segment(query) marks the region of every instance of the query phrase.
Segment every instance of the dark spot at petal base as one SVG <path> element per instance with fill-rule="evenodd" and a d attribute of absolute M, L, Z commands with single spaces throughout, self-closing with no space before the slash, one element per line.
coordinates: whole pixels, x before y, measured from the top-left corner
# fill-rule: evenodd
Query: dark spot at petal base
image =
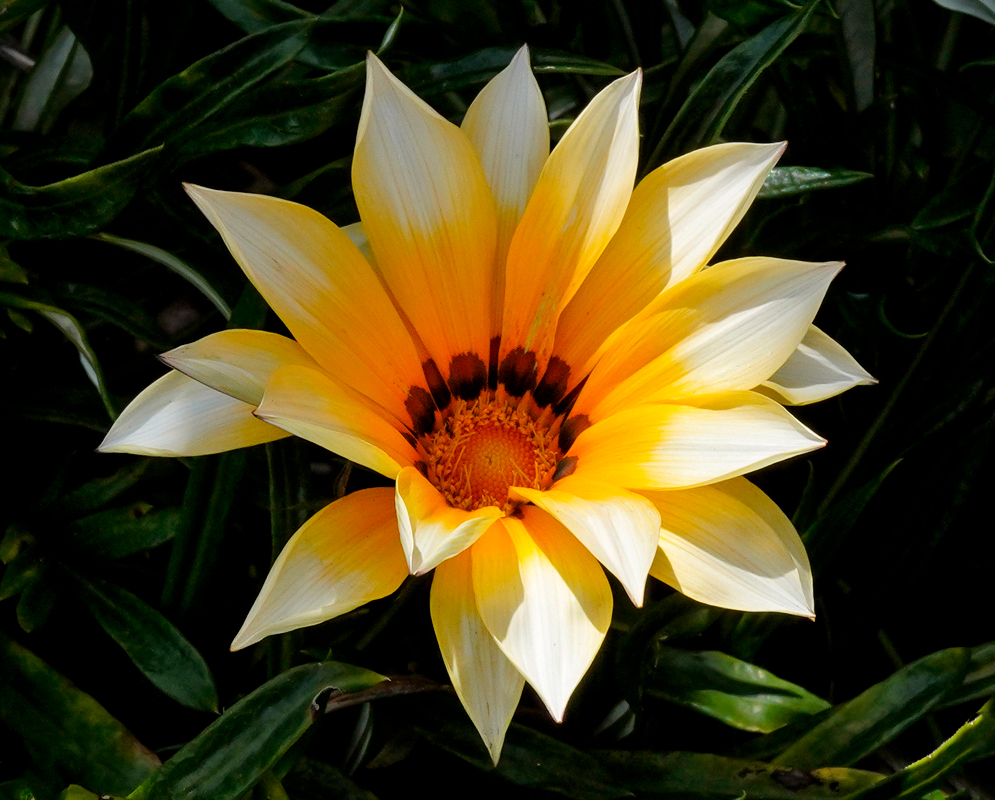
<path fill-rule="evenodd" d="M 490 346 L 488 374 L 488 385 L 491 390 L 496 390 L 498 383 L 498 363 L 500 350 L 501 336 L 496 336 L 491 339 Z"/>
<path fill-rule="evenodd" d="M 589 418 L 585 415 L 579 415 L 570 418 L 565 421 L 560 429 L 558 441 L 560 452 L 567 453 L 579 434 L 591 426 Z"/>
<path fill-rule="evenodd" d="M 449 376 L 449 386 L 453 395 L 464 400 L 472 400 L 477 398 L 483 390 L 487 381 L 487 367 L 483 360 L 476 353 L 462 353 L 453 357 L 450 363 Z"/>
<path fill-rule="evenodd" d="M 542 379 L 533 394 L 535 400 L 539 406 L 545 406 L 552 405 L 560 401 L 566 393 L 571 368 L 561 358 L 553 356 L 550 360 Z"/>
<path fill-rule="evenodd" d="M 553 474 L 552 479 L 554 483 L 559 480 L 573 474 L 576 470 L 578 458 L 573 456 L 563 458 L 558 462 Z"/>
<path fill-rule="evenodd" d="M 537 376 L 537 361 L 535 353 L 519 347 L 509 352 L 501 362 L 498 373 L 498 379 L 512 396 L 521 397 L 536 386 Z"/>
<path fill-rule="evenodd" d="M 429 358 L 422 365 L 431 395 L 435 403 L 440 410 L 445 409 L 448 405 L 451 399 L 451 395 L 444 379 L 434 360 Z"/>
<path fill-rule="evenodd" d="M 435 422 L 436 405 L 431 394 L 422 387 L 416 386 L 411 388 L 405 402 L 405 406 L 412 420 L 412 429 L 416 435 L 421 436 L 432 432 Z"/>

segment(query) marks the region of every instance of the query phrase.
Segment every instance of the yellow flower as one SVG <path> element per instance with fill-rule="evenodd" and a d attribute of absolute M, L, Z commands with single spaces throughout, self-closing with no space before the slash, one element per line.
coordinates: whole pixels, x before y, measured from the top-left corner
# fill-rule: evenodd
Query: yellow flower
<path fill-rule="evenodd" d="M 813 615 L 811 576 L 804 547 L 786 516 L 741 474 L 824 445 L 824 440 L 794 419 L 781 404 L 817 401 L 871 379 L 841 347 L 810 324 L 839 265 L 745 257 L 704 268 L 749 206 L 784 145 L 722 144 L 688 154 L 652 172 L 633 190 L 637 165 L 639 72 L 617 80 L 596 96 L 550 154 L 546 110 L 524 50 L 480 92 L 458 129 L 410 92 L 372 54 L 352 171 L 361 224 L 341 228 L 306 207 L 274 198 L 188 187 L 188 191 L 294 338 L 250 330 L 224 330 L 162 356 L 174 370 L 139 395 L 108 433 L 101 450 L 159 455 L 200 455 L 298 435 L 395 480 L 395 488 L 366 488 L 332 503 L 297 531 L 278 558 L 232 647 L 237 650 L 275 633 L 319 623 L 395 591 L 407 574 L 435 570 L 430 613 L 454 687 L 495 760 L 526 680 L 558 720 L 606 634 L 613 609 L 606 568 L 640 605 L 648 573 L 703 603 L 735 609 Z"/>

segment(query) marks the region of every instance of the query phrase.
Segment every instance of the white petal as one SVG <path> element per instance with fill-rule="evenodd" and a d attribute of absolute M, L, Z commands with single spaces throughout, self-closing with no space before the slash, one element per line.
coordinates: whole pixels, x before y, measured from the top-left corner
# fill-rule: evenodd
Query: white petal
<path fill-rule="evenodd" d="M 659 514 L 645 498 L 632 492 L 599 481 L 567 476 L 545 491 L 518 487 L 510 489 L 510 495 L 528 501 L 545 510 L 571 531 L 586 548 L 611 572 L 618 578 L 635 605 L 641 606 L 648 573 L 656 552 L 659 538 Z"/>
<path fill-rule="evenodd" d="M 471 511 L 450 507 L 441 493 L 414 467 L 407 467 L 397 475 L 395 502 L 402 547 L 412 574 L 424 574 L 445 560 L 463 551 L 479 538 L 502 513 L 497 507 L 491 506 Z"/>
<path fill-rule="evenodd" d="M 520 348 L 537 353 L 541 367 L 551 351 L 557 318 L 617 230 L 632 191 L 638 160 L 638 99 L 642 73 L 636 72 L 609 85 L 591 101 L 557 145 L 546 162 L 512 242 L 508 257 L 501 356 Z"/>
<path fill-rule="evenodd" d="M 322 372 L 304 367 L 288 366 L 276 371 L 266 385 L 263 399 L 256 412 L 256 416 L 283 430 L 311 441 L 329 450 L 393 479 L 401 468 L 413 464 L 418 458 L 412 446 L 369 400 L 334 381 Z"/>
<path fill-rule="evenodd" d="M 616 333 L 583 389 L 574 412 L 601 418 L 621 408 L 708 393 L 749 389 L 768 379 L 796 348 L 814 318 L 831 280 L 843 265 L 839 263 L 816 264 L 767 258 L 746 258 L 719 264 L 674 287 L 649 306 L 646 311 Z"/>
<path fill-rule="evenodd" d="M 433 577 L 430 606 L 433 624 L 445 664 L 454 688 L 489 752 L 495 765 L 498 761 L 507 729 L 519 702 L 524 685 L 524 678 L 501 651 L 483 623 L 474 598 L 471 548 L 437 566 Z"/>
<path fill-rule="evenodd" d="M 813 617 L 814 609 L 811 569 L 802 542 L 790 521 L 766 495 L 743 478 L 738 478 L 719 484 L 682 491 L 645 493 L 661 513 L 660 549 L 651 571 L 654 576 L 696 600 L 712 605 L 744 611 L 775 611 Z"/>
<path fill-rule="evenodd" d="M 636 490 L 686 488 L 724 480 L 824 446 L 825 440 L 801 424 L 776 402 L 751 392 L 730 392 L 723 394 L 685 400 L 680 404 L 646 405 L 620 412 L 583 430 L 568 453 L 578 459 L 574 475 Z"/>
<path fill-rule="evenodd" d="M 636 314 L 663 291 L 693 275 L 709 261 L 746 212 L 770 170 L 784 149 L 785 144 L 724 143 L 692 152 L 675 159 L 650 173 L 636 186 L 619 229 L 560 318 L 555 353 L 574 368 L 572 385 L 589 372 L 597 351 L 615 329 Z"/>
<path fill-rule="evenodd" d="M 494 202 L 478 157 L 465 135 L 402 85 L 372 53 L 367 60 L 367 86 L 353 163 L 353 184 L 357 205 L 379 269 L 393 296 L 422 339 L 444 376 L 448 377 L 453 356 L 472 353 L 480 358 L 486 379 L 486 359 L 489 355 L 491 299 L 497 224 Z"/>
<path fill-rule="evenodd" d="M 234 258 L 298 342 L 329 374 L 375 401 L 398 419 L 407 417 L 406 403 L 411 387 L 424 385 L 421 361 L 403 323 L 374 270 L 343 231 L 320 214 L 305 206 L 266 196 L 216 191 L 188 185 L 186 190 L 223 237 Z"/>
<path fill-rule="evenodd" d="M 492 324 L 491 336 L 500 334 L 505 280 L 505 263 L 512 236 L 523 214 L 549 153 L 549 133 L 545 103 L 529 64 L 528 47 L 523 46 L 505 69 L 489 82 L 470 105 L 461 127 L 478 153 L 497 206 L 498 236 L 495 264 Z"/>
<path fill-rule="evenodd" d="M 231 648 L 237 651 L 270 635 L 320 623 L 395 591 L 407 574 L 398 538 L 390 488 L 375 488 L 354 492 L 330 504 L 301 527 L 287 543 L 268 574 L 263 586 Z"/>
<path fill-rule="evenodd" d="M 171 372 L 153 383 L 134 399 L 117 419 L 98 448 L 102 452 L 117 452 L 156 456 L 194 456 L 218 453 L 284 438 L 288 434 L 252 416 L 254 407 L 208 387 L 178 372 Z"/>
<path fill-rule="evenodd" d="M 759 386 L 757 390 L 787 404 L 803 405 L 827 399 L 858 385 L 868 385 L 878 383 L 844 348 L 812 324 L 799 345 L 784 364 L 766 381 Z"/>
<path fill-rule="evenodd" d="M 262 399 L 265 385 L 275 371 L 283 366 L 293 365 L 319 369 L 317 364 L 295 340 L 277 334 L 254 330 L 229 329 L 212 334 L 197 341 L 174 349 L 160 356 L 161 360 L 178 371 L 216 390 L 257 407 Z"/>
<path fill-rule="evenodd" d="M 475 544 L 473 554 L 473 580 L 477 606 L 487 628 L 505 654 L 536 691 L 555 720 L 561 721 L 567 702 L 598 651 L 611 621 L 612 599 L 610 588 L 598 562 L 565 528 L 540 509 L 526 505 L 522 519 L 506 518 L 499 521 Z"/>

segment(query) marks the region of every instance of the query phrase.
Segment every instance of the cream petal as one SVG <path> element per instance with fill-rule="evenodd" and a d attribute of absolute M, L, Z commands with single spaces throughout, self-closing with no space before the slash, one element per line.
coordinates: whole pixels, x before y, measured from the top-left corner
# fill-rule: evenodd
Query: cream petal
<path fill-rule="evenodd" d="M 549 154 L 549 133 L 546 109 L 542 94 L 530 67 L 528 48 L 523 46 L 504 70 L 488 83 L 471 104 L 464 118 L 461 128 L 475 148 L 497 205 L 497 243 L 492 300 L 492 336 L 500 335 L 505 281 L 505 263 L 512 236 L 519 222 Z"/>
<path fill-rule="evenodd" d="M 285 432 L 254 417 L 252 406 L 214 390 L 178 372 L 171 372 L 150 385 L 133 400 L 117 419 L 98 448 L 102 452 L 115 452 L 154 456 L 194 456 L 218 453 L 284 438 Z"/>
<path fill-rule="evenodd" d="M 393 424 L 386 420 L 374 405 L 357 393 L 337 383 L 322 372 L 297 366 L 287 366 L 277 370 L 266 384 L 264 395 L 255 415 L 281 429 L 305 439 L 393 479 L 401 469 L 414 463 L 418 459 L 414 449 Z"/>
<path fill-rule="evenodd" d="M 600 481 L 568 476 L 544 491 L 515 487 L 510 490 L 510 495 L 532 503 L 546 511 L 572 532 L 578 539 L 622 584 L 633 603 L 638 606 L 642 604 L 647 576 L 657 550 L 660 524 L 659 515 L 650 503 L 642 496 Z"/>
<path fill-rule="evenodd" d="M 478 157 L 465 135 L 402 85 L 372 53 L 367 60 L 367 89 L 360 122 L 352 173 L 356 201 L 380 271 L 395 298 L 447 378 L 453 356 L 472 353 L 486 369 L 490 338 L 491 288 L 497 227 L 494 201 Z"/>
<path fill-rule="evenodd" d="M 790 521 L 766 495 L 742 477 L 727 482 L 683 491 L 645 493 L 662 515 L 659 550 L 650 573 L 695 600 L 724 608 L 759 612 L 774 611 L 814 617 L 814 605 L 811 570 L 803 544 Z"/>
<path fill-rule="evenodd" d="M 490 506 L 471 511 L 450 507 L 442 494 L 414 467 L 406 467 L 397 475 L 395 503 L 402 546 L 411 574 L 424 574 L 446 560 L 465 550 L 485 532 L 502 513 L 496 506 Z"/>
<path fill-rule="evenodd" d="M 505 518 L 497 523 L 474 545 L 472 564 L 474 591 L 480 615 L 500 648 L 536 691 L 555 720 L 561 721 L 568 699 L 591 664 L 611 622 L 612 592 L 597 560 L 561 525 L 541 509 L 525 506 L 522 519 Z"/>
<path fill-rule="evenodd" d="M 597 420 L 626 407 L 702 394 L 749 389 L 768 379 L 800 343 L 821 303 L 830 281 L 843 265 L 839 263 L 816 264 L 768 258 L 746 258 L 715 265 L 665 293 L 629 325 L 619 331 L 592 372 L 574 410 Z"/>
<path fill-rule="evenodd" d="M 193 343 L 176 348 L 159 357 L 167 365 L 211 388 L 257 407 L 262 399 L 266 382 L 279 367 L 293 365 L 319 369 L 317 364 L 295 340 L 276 334 L 257 330 L 228 329 L 209 335 Z"/>
<path fill-rule="evenodd" d="M 767 144 L 725 143 L 690 152 L 654 170 L 636 186 L 620 227 L 561 316 L 557 328 L 555 354 L 574 367 L 571 386 L 589 372 L 598 351 L 611 333 L 668 288 L 690 277 L 708 262 L 743 216 L 785 147 L 785 143 Z"/>
<path fill-rule="evenodd" d="M 597 423 L 580 433 L 568 454 L 577 458 L 575 475 L 635 490 L 688 488 L 718 482 L 824 446 L 826 441 L 801 424 L 776 402 L 751 392 L 731 392 L 686 400 L 679 404 L 657 404 L 628 409 Z"/>
<path fill-rule="evenodd" d="M 784 364 L 766 381 L 755 389 L 781 402 L 792 405 L 804 405 L 830 398 L 858 385 L 869 385 L 878 383 L 842 346 L 815 326 L 811 324 L 802 341 Z"/>
<path fill-rule="evenodd" d="M 412 386 L 424 386 L 421 362 L 403 324 L 375 272 L 346 234 L 324 216 L 304 206 L 264 195 L 223 192 L 187 185 L 188 193 L 219 232 L 242 269 L 303 348 L 330 374 L 378 403 L 399 419 L 406 419 L 405 402 Z"/>
<path fill-rule="evenodd" d="M 243 625 L 231 645 L 233 652 L 271 635 L 321 623 L 395 591 L 407 575 L 403 554 L 399 545 L 392 501 L 392 489 L 374 488 L 357 491 L 331 503 L 302 526 L 286 544 L 270 571 Z"/>
<path fill-rule="evenodd" d="M 497 765 L 507 729 L 519 702 L 524 685 L 524 678 L 501 651 L 481 620 L 474 595 L 472 575 L 472 547 L 437 566 L 433 578 L 430 603 L 432 620 L 444 662 L 456 693 L 478 731 L 493 761 Z"/>
<path fill-rule="evenodd" d="M 551 351 L 557 318 L 619 226 L 632 192 L 638 161 L 638 99 L 642 75 L 638 71 L 611 84 L 596 96 L 580 115 L 549 156 L 513 238 L 508 255 L 501 356 L 520 348 L 537 353 L 540 369 Z"/>

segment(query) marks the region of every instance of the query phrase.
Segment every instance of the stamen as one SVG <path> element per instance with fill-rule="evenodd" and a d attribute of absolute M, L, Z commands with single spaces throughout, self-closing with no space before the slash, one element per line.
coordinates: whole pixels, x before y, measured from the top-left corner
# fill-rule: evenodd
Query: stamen
<path fill-rule="evenodd" d="M 468 510 L 494 505 L 510 512 L 516 505 L 508 499 L 509 486 L 518 486 L 541 489 L 548 488 L 561 454 L 556 444 L 558 426 L 549 424 L 549 416 L 544 414 L 538 422 L 531 412 L 536 407 L 530 399 L 497 397 L 488 392 L 474 401 L 455 400 L 448 413 L 434 432 L 421 438 L 422 447 L 427 456 L 428 477 L 441 492 L 451 506 Z"/>

